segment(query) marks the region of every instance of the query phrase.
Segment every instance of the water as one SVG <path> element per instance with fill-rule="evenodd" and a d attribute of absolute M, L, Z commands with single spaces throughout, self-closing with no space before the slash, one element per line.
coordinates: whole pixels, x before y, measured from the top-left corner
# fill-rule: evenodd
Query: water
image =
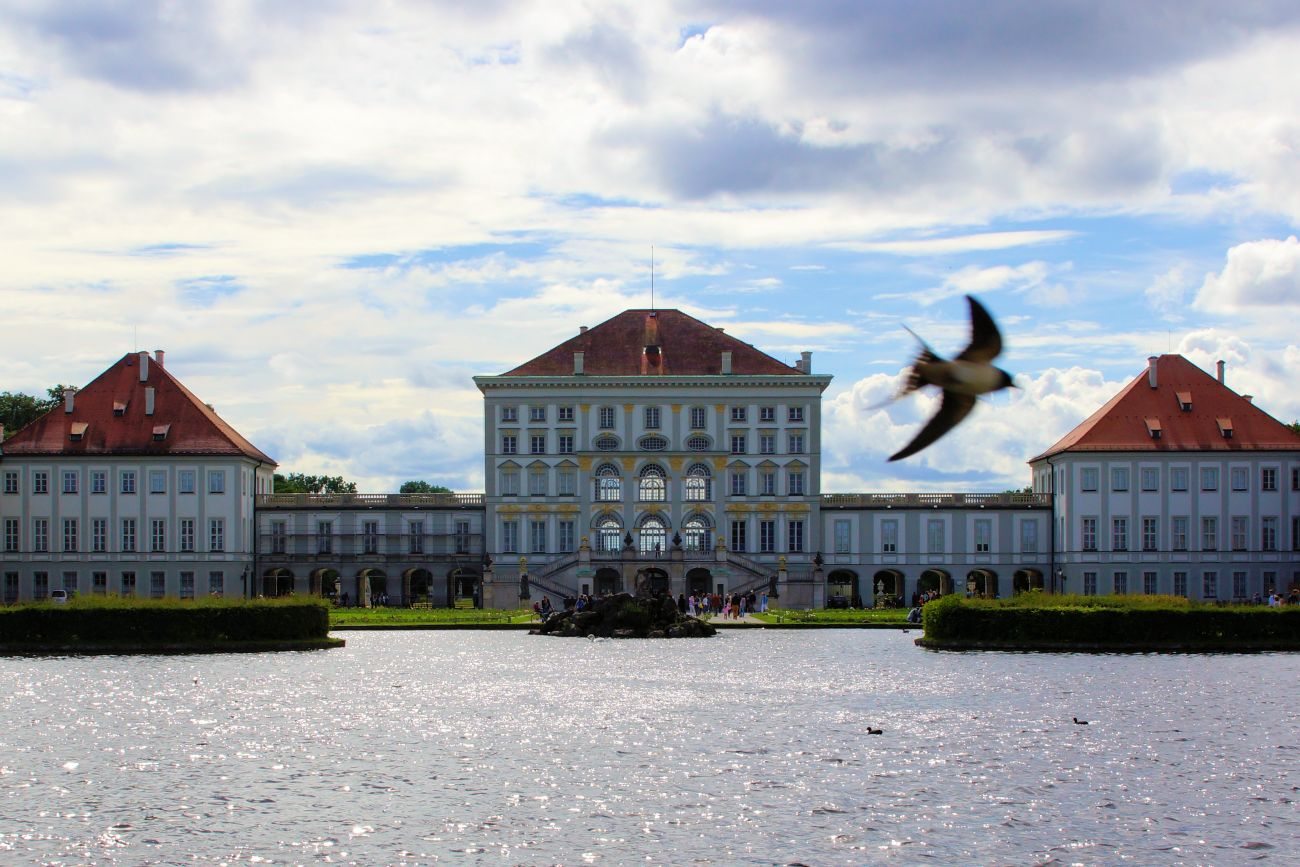
<path fill-rule="evenodd" d="M 486 632 L 346 633 L 347 649 L 312 653 L 222 656 L 0 659 L 0 864 L 425 864 L 434 863 L 555 864 L 693 863 L 1174 864 L 1295 863 L 1300 856 L 1300 757 L 1296 708 L 1300 656 L 1105 656 L 931 653 L 912 646 L 913 632 L 769 630 L 693 641 L 589 641 Z"/>

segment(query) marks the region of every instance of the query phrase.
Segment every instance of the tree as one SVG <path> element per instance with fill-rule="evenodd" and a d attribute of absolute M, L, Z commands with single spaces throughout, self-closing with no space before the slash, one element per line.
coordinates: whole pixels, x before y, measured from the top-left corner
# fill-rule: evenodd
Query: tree
<path fill-rule="evenodd" d="M 1287 426 L 1298 435 L 1300 435 L 1300 421 L 1294 421 Z"/>
<path fill-rule="evenodd" d="M 0 424 L 4 426 L 5 438 L 10 437 L 20 429 L 54 408 L 63 400 L 63 393 L 66 387 L 61 384 L 47 389 L 47 398 L 41 398 L 22 393 L 0 392 Z"/>
<path fill-rule="evenodd" d="M 399 489 L 399 493 L 408 494 L 450 493 L 454 493 L 450 488 L 440 485 L 432 484 L 426 481 L 420 480 L 411 480 L 403 483 Z"/>
<path fill-rule="evenodd" d="M 340 476 L 327 476 L 309 475 L 301 473 L 291 473 L 284 475 L 276 473 L 274 477 L 274 493 L 356 493 L 357 489 L 356 483 L 347 481 Z"/>

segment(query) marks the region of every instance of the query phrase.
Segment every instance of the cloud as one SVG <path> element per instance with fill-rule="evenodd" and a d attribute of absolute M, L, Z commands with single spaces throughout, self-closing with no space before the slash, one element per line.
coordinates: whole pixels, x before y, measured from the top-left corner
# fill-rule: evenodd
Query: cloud
<path fill-rule="evenodd" d="M 1145 291 L 1146 298 L 1151 307 L 1167 320 L 1176 321 L 1181 318 L 1185 310 L 1184 301 L 1188 287 L 1188 279 L 1185 265 L 1177 264 L 1155 278 Z"/>
<path fill-rule="evenodd" d="M 1267 239 L 1239 244 L 1228 251 L 1226 264 L 1221 272 L 1207 274 L 1195 300 L 1198 309 L 1222 313 L 1238 313 L 1250 308 L 1300 308 L 1300 241 L 1293 235 L 1284 240 Z"/>
<path fill-rule="evenodd" d="M 835 245 L 841 248 L 861 252 L 878 252 L 906 256 L 926 256 L 969 253 L 980 251 L 999 250 L 1022 246 L 1054 243 L 1071 239 L 1078 233 L 1071 230 L 1024 230 L 1008 232 L 988 232 L 954 236 L 856 243 L 848 242 Z"/>

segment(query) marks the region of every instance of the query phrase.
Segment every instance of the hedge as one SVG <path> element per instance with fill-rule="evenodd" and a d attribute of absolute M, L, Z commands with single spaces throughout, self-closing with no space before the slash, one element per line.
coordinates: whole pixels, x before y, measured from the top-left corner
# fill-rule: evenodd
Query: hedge
<path fill-rule="evenodd" d="M 942 647 L 1036 649 L 1122 649 L 1127 650 L 1212 649 L 1217 650 L 1300 649 L 1300 607 L 1282 607 L 1198 604 L 1174 597 L 1047 597 L 1001 601 L 969 600 L 952 596 L 930 602 L 923 607 L 924 638 L 917 642 L 923 646 Z"/>

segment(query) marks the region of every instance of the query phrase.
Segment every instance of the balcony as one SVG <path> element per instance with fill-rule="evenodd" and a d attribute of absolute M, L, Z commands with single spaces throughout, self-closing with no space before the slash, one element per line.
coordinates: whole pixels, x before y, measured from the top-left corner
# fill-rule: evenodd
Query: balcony
<path fill-rule="evenodd" d="M 484 494 L 480 493 L 388 494 L 309 494 L 293 493 L 289 494 L 263 494 L 256 497 L 256 508 L 356 508 L 482 508 L 484 504 Z"/>

